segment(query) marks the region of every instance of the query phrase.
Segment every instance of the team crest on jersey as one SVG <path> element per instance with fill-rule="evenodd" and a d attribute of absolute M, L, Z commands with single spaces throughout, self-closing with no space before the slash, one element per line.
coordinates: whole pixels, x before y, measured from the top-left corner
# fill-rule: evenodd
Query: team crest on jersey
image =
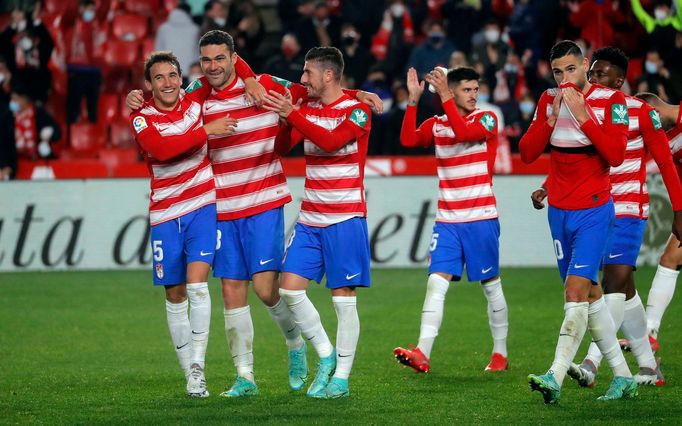
<path fill-rule="evenodd" d="M 163 267 L 161 263 L 157 263 L 155 267 L 156 275 L 158 279 L 163 279 L 164 275 Z"/>
<path fill-rule="evenodd" d="M 141 116 L 138 116 L 133 119 L 133 127 L 136 133 L 140 133 L 140 132 L 148 127 L 145 118 Z"/>
<path fill-rule="evenodd" d="M 190 83 L 185 90 L 186 93 L 190 93 L 202 87 L 203 86 L 200 80 L 197 79 Z"/>
<path fill-rule="evenodd" d="M 649 113 L 653 126 L 655 130 L 659 130 L 662 126 L 660 116 L 656 110 L 651 110 Z"/>
<path fill-rule="evenodd" d="M 364 127 L 368 119 L 368 114 L 360 108 L 357 108 L 352 111 L 350 115 L 349 120 L 354 123 L 360 127 Z"/>
<path fill-rule="evenodd" d="M 495 119 L 491 114 L 487 113 L 485 113 L 480 119 L 479 121 L 485 128 L 488 132 L 492 132 L 496 125 L 496 123 Z"/>
<path fill-rule="evenodd" d="M 622 104 L 613 104 L 611 108 L 612 118 L 612 124 L 621 124 L 628 125 L 629 123 L 628 111 L 626 106 Z"/>
<path fill-rule="evenodd" d="M 272 76 L 272 81 L 281 85 L 287 88 L 290 88 L 292 84 L 290 81 L 276 77 Z"/>

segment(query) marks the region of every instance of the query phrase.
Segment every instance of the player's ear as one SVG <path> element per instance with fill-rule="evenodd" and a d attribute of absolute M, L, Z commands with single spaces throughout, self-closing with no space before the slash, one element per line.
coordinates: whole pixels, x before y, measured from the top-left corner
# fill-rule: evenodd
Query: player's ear
<path fill-rule="evenodd" d="M 145 87 L 148 90 L 146 91 L 151 91 L 152 89 L 152 87 L 151 82 L 145 79 L 144 83 Z"/>
<path fill-rule="evenodd" d="M 589 70 L 589 62 L 587 58 L 585 57 L 583 57 L 583 68 L 586 74 Z"/>

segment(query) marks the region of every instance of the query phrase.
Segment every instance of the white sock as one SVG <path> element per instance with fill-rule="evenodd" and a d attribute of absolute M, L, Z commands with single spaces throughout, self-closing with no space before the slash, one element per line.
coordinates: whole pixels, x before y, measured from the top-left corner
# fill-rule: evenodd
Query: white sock
<path fill-rule="evenodd" d="M 625 293 L 612 293 L 610 294 L 605 294 L 603 298 L 606 304 L 608 311 L 612 318 L 614 325 L 614 329 L 616 330 L 620 329 L 623 319 L 625 300 Z M 589 360 L 598 368 L 603 358 L 602 354 L 598 346 L 593 342 L 589 345 L 587 357 L 585 358 Z"/>
<path fill-rule="evenodd" d="M 417 346 L 426 357 L 430 358 L 433 345 L 441 325 L 444 312 L 444 305 L 445 297 L 449 287 L 449 281 L 437 274 L 430 274 L 427 281 L 427 289 L 423 306 L 419 338 Z"/>
<path fill-rule="evenodd" d="M 564 305 L 565 317 L 560 329 L 559 337 L 556 348 L 555 357 L 550 369 L 557 383 L 561 386 L 565 377 L 567 371 L 575 356 L 586 330 L 588 321 L 588 302 L 566 302 Z"/>
<path fill-rule="evenodd" d="M 360 332 L 360 326 L 356 303 L 356 296 L 350 297 L 334 296 L 332 299 L 337 315 L 337 338 L 336 336 L 337 361 L 336 370 L 334 376 L 341 379 L 348 379 L 353 363 Z"/>
<path fill-rule="evenodd" d="M 667 268 L 663 266 L 659 265 L 652 283 L 647 300 L 647 305 L 646 312 L 648 333 L 657 338 L 658 331 L 663 315 L 673 296 L 679 271 Z"/>
<path fill-rule="evenodd" d="M 621 329 L 625 337 L 628 339 L 631 350 L 637 361 L 640 368 L 644 367 L 656 369 L 656 361 L 651 348 L 648 338 L 646 320 L 644 308 L 637 292 L 633 298 L 625 302 L 625 309 L 624 318 Z"/>
<path fill-rule="evenodd" d="M 204 362 L 206 358 L 206 346 L 208 346 L 208 333 L 211 326 L 211 296 L 208 290 L 208 283 L 191 283 L 187 284 L 187 297 L 189 300 L 189 322 L 192 328 L 192 364 L 199 364 L 199 367 L 204 368 Z"/>
<path fill-rule="evenodd" d="M 180 365 L 186 377 L 189 373 L 190 368 L 191 342 L 191 329 L 188 314 L 188 301 L 186 300 L 177 304 L 172 303 L 166 299 L 166 305 L 167 321 L 172 340 Z"/>
<path fill-rule="evenodd" d="M 616 336 L 616 331 L 614 324 L 603 297 L 589 304 L 588 317 L 588 326 L 594 342 L 598 347 L 612 369 L 614 376 L 632 377 L 629 369 L 619 345 Z"/>
<path fill-rule="evenodd" d="M 482 285 L 483 290 L 488 302 L 487 309 L 490 328 L 494 343 L 493 353 L 499 353 L 507 358 L 507 351 L 506 340 L 508 332 L 508 313 L 507 304 L 502 289 L 501 280 L 500 278 Z"/>
<path fill-rule="evenodd" d="M 290 350 L 300 348 L 304 343 L 302 338 L 300 329 L 295 323 L 292 312 L 284 301 L 280 298 L 276 304 L 272 307 L 266 306 L 268 312 L 273 320 L 274 320 L 281 330 L 285 338 L 287 346 Z"/>
<path fill-rule="evenodd" d="M 296 324 L 300 329 L 302 334 L 314 347 L 320 358 L 325 358 L 331 355 L 334 349 L 321 323 L 319 314 L 312 303 L 307 296 L 305 290 L 289 290 L 279 288 L 280 295 L 292 312 Z"/>
<path fill-rule="evenodd" d="M 250 313 L 250 308 L 248 305 L 243 307 L 232 309 L 224 309 L 225 329 L 228 345 L 238 376 L 243 377 L 255 383 L 253 370 L 254 362 L 253 350 L 254 330 L 252 320 Z"/>

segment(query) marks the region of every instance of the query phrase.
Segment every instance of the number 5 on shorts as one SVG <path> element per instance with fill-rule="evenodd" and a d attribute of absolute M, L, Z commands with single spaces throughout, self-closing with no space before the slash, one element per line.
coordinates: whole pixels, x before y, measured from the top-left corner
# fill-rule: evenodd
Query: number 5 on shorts
<path fill-rule="evenodd" d="M 154 260 L 158 262 L 162 261 L 164 256 L 163 255 L 162 240 L 154 240 L 153 243 L 153 254 Z"/>
<path fill-rule="evenodd" d="M 438 241 L 439 233 L 434 233 L 433 232 L 432 237 L 429 247 L 429 251 L 432 252 L 436 249 Z"/>

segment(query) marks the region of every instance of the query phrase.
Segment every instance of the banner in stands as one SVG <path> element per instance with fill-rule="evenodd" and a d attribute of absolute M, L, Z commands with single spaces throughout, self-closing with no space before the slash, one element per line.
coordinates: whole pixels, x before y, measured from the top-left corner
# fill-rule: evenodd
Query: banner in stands
<path fill-rule="evenodd" d="M 0 271 L 145 268 L 152 262 L 147 213 L 150 183 L 144 179 L 128 179 L 108 180 L 23 181 L 0 183 Z M 425 267 L 437 201 L 437 177 L 367 177 L 366 184 L 371 251 L 373 267 Z M 498 202 L 501 227 L 501 262 L 503 266 L 554 266 L 555 260 L 546 219 L 546 210 L 537 211 L 532 208 L 529 195 L 543 180 L 540 176 L 495 177 L 494 189 Z M 654 183 L 652 196 L 653 224 L 647 231 L 644 253 L 646 262 L 655 263 L 669 232 L 669 204 L 666 197 L 659 196 Z M 295 222 L 302 194 L 303 178 L 290 178 L 289 182 L 295 200 L 285 208 L 287 233 L 291 230 Z"/>

